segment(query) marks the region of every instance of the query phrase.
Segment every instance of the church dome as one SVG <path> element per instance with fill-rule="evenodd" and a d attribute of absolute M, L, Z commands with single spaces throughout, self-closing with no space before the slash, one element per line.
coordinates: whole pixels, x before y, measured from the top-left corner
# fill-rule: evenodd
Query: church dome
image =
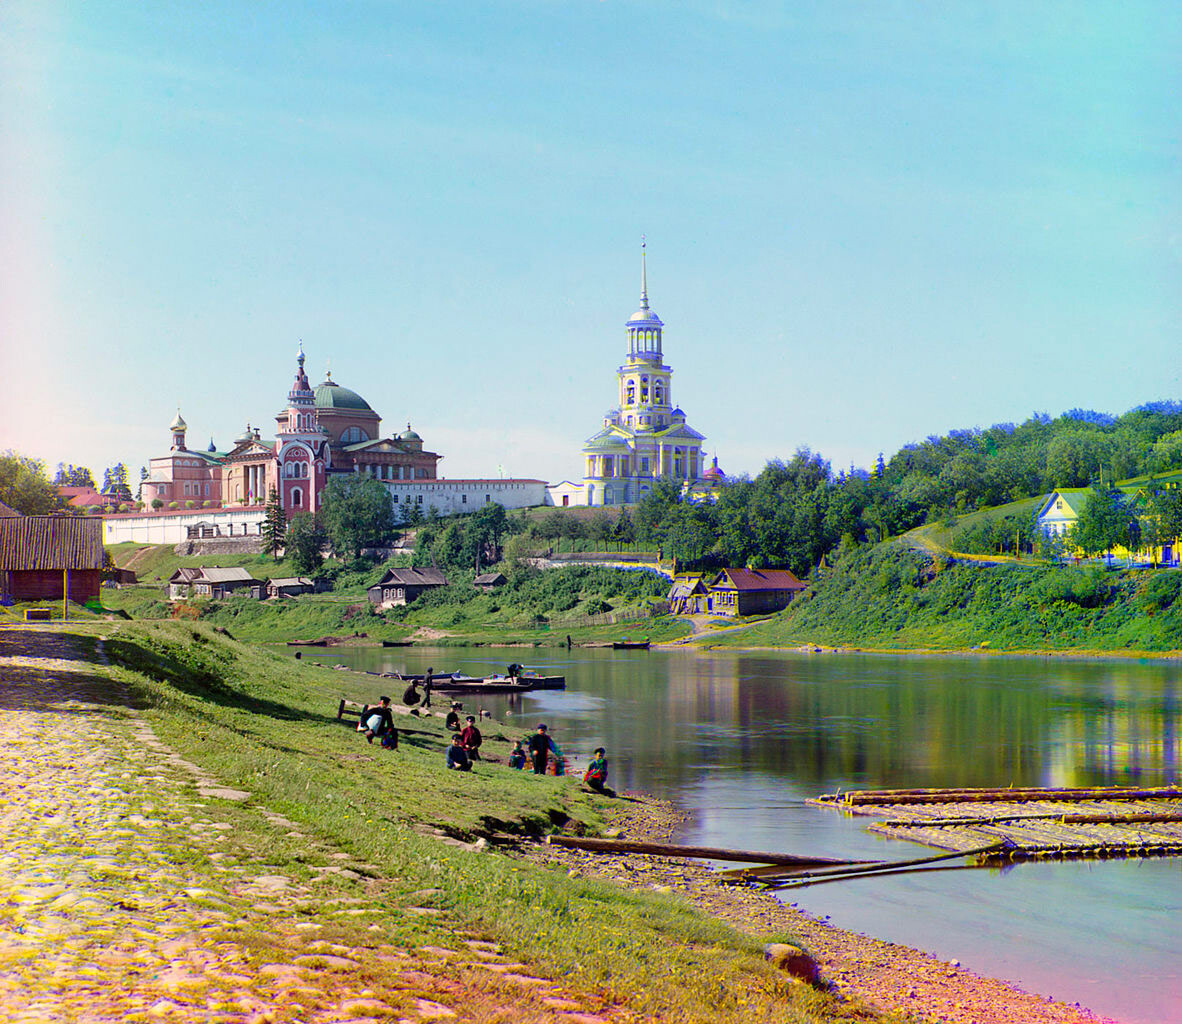
<path fill-rule="evenodd" d="M 398 439 L 405 441 L 421 441 L 422 439 L 420 435 L 412 429 L 410 423 L 408 422 L 406 430 L 399 434 Z"/>
<path fill-rule="evenodd" d="M 717 457 L 714 457 L 711 467 L 707 469 L 703 475 L 704 478 L 715 480 L 720 482 L 726 480 L 726 475 L 719 467 Z"/>
<path fill-rule="evenodd" d="M 251 425 L 248 423 L 244 431 L 234 439 L 236 445 L 248 442 L 254 439 L 254 434 Z M 283 413 L 286 414 L 286 409 Z"/>
<path fill-rule="evenodd" d="M 372 411 L 371 406 L 357 393 L 340 385 L 329 378 L 315 388 L 314 396 L 315 406 L 322 409 L 338 409 L 368 411 Z"/>
<path fill-rule="evenodd" d="M 663 326 L 663 323 L 655 312 L 646 307 L 637 311 L 631 316 L 627 322 L 628 325 L 642 325 Z"/>
<path fill-rule="evenodd" d="M 183 420 L 179 408 L 176 416 L 170 425 L 170 429 L 174 431 L 185 431 L 187 428 L 187 423 Z"/>

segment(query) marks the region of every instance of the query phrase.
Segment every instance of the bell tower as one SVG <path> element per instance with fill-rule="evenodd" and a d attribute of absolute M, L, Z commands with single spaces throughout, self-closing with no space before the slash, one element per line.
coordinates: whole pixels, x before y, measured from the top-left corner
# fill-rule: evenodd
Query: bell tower
<path fill-rule="evenodd" d="M 301 344 L 299 350 L 295 378 L 289 391 L 286 417 L 280 417 L 275 449 L 278 473 L 278 491 L 282 505 L 289 516 L 297 512 L 317 512 L 321 506 L 330 456 L 327 434 L 319 424 L 314 394 L 304 369 L 305 357 Z"/>

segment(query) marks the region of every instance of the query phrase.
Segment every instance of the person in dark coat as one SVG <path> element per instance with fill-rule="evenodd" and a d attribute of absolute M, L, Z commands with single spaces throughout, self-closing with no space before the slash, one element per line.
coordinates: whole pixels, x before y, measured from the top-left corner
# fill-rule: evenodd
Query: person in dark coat
<path fill-rule="evenodd" d="M 417 682 L 412 678 L 409 685 L 405 691 L 402 699 L 404 704 L 409 707 L 416 707 L 421 700 L 421 696 L 417 688 Z"/>
<path fill-rule="evenodd" d="M 433 668 L 428 666 L 424 679 L 424 695 L 422 700 L 421 707 L 426 708 L 431 708 L 431 697 L 433 673 Z"/>
<path fill-rule="evenodd" d="M 472 771 L 471 761 L 459 735 L 457 734 L 452 737 L 451 745 L 447 749 L 447 768 L 452 770 L 465 771 Z"/>
<path fill-rule="evenodd" d="M 548 734 L 546 724 L 539 724 L 536 733 L 530 736 L 528 745 L 533 765 L 534 774 L 545 775 L 547 759 L 550 752 L 554 747 L 553 741 Z"/>
<path fill-rule="evenodd" d="M 454 732 L 459 732 L 461 729 L 459 713 L 463 706 L 461 702 L 453 702 L 449 711 L 445 719 L 445 727 Z"/>

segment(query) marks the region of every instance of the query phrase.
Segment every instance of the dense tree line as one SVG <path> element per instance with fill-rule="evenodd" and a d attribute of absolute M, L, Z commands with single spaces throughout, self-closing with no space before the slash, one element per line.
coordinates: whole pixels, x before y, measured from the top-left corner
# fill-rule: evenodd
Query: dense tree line
<path fill-rule="evenodd" d="M 904 446 L 888 460 L 880 457 L 873 471 L 851 470 L 835 473 L 824 458 L 803 448 L 787 461 L 773 460 L 754 479 L 738 478 L 723 490 L 716 504 L 686 502 L 675 484 L 660 485 L 635 509 L 636 538 L 689 565 L 785 566 L 804 574 L 841 541 L 878 541 L 930 522 L 1046 493 L 1056 488 L 1094 485 L 1108 505 L 1115 504 L 1098 535 L 1085 529 L 1086 549 L 1121 532 L 1160 528 L 1162 510 L 1155 505 L 1152 514 L 1130 508 L 1126 499 L 1110 495 L 1112 481 L 1182 466 L 1182 403 L 1162 402 L 1142 406 L 1119 417 L 1077 409 L 1054 419 L 1038 413 L 1020 425 L 999 424 L 986 429 L 960 430 Z M 1004 523 L 994 529 L 1007 532 L 1021 547 L 1030 542 L 1030 523 Z"/>

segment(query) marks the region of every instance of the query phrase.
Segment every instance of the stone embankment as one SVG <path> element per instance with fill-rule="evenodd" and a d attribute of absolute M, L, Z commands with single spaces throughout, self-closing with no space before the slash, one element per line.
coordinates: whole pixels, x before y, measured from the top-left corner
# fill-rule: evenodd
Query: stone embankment
<path fill-rule="evenodd" d="M 371 870 L 266 808 L 256 807 L 247 791 L 227 788 L 168 749 L 103 669 L 81 659 L 74 640 L 29 629 L 0 629 L 0 892 L 0 1019 L 25 1022 L 224 1022 L 228 1024 L 447 1021 L 595 1024 L 632 1019 L 565 990 L 506 956 L 483 936 L 436 928 L 434 941 L 409 948 L 389 940 L 394 915 L 439 922 L 430 891 L 415 893 L 412 903 L 392 907 Z M 245 828 L 243 814 L 260 816 Z"/>

